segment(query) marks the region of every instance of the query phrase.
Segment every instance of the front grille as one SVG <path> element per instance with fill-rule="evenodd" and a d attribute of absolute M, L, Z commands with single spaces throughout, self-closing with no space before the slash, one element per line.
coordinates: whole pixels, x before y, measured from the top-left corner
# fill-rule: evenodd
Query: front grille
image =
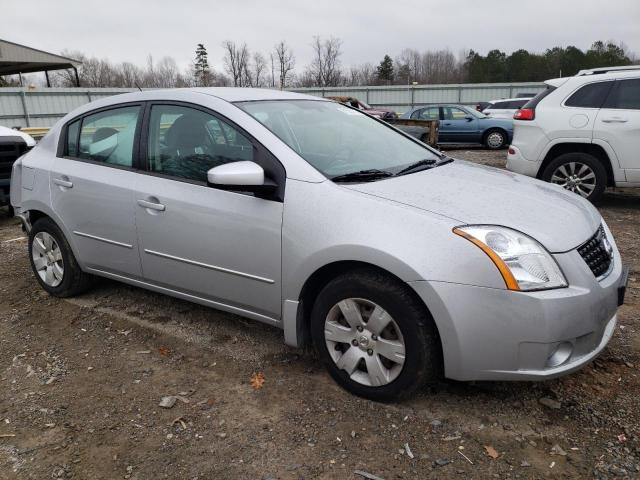
<path fill-rule="evenodd" d="M 606 236 L 603 226 L 601 225 L 594 235 L 584 244 L 577 249 L 579 253 L 593 273 L 596 278 L 600 277 L 608 273 L 612 263 L 612 248 Z"/>

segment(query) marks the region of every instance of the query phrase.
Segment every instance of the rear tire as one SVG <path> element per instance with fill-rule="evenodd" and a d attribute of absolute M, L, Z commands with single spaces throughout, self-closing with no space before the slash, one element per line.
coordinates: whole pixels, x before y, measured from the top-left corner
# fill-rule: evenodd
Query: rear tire
<path fill-rule="evenodd" d="M 69 245 L 64 235 L 58 226 L 50 218 L 42 217 L 35 222 L 29 234 L 28 243 L 28 249 L 31 266 L 37 280 L 43 289 L 53 296 L 60 297 L 70 297 L 81 293 L 91 286 L 93 277 L 85 273 L 81 270 Z"/>
<path fill-rule="evenodd" d="M 545 168 L 541 176 L 542 180 L 559 185 L 568 190 L 580 195 L 593 203 L 598 201 L 602 196 L 605 190 L 607 183 L 607 174 L 605 168 L 597 158 L 587 153 L 579 152 L 573 152 L 560 155 L 551 161 Z"/>
<path fill-rule="evenodd" d="M 313 306 L 311 317 L 311 333 L 314 346 L 333 379 L 344 388 L 353 394 L 376 401 L 389 401 L 408 396 L 428 382 L 442 377 L 442 356 L 439 336 L 433 320 L 425 307 L 408 286 L 396 279 L 371 269 L 363 269 L 340 276 L 328 283 L 319 294 Z"/>
<path fill-rule="evenodd" d="M 507 136 L 505 132 L 501 130 L 497 129 L 493 129 L 488 131 L 485 135 L 484 140 L 484 145 L 489 149 L 493 150 L 497 150 L 505 147 L 507 143 Z"/>

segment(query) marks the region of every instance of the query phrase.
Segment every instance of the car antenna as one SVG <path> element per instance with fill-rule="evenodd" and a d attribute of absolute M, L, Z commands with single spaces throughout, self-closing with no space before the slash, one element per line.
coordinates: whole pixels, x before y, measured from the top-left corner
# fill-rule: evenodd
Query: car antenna
<path fill-rule="evenodd" d="M 138 89 L 141 93 L 142 91 L 142 90 L 137 81 L 135 82 L 134 83 L 134 84 Z"/>

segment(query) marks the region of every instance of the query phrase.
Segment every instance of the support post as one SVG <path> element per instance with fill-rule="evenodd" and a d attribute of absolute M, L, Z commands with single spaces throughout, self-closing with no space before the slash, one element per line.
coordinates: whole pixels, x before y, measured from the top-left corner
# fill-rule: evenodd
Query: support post
<path fill-rule="evenodd" d="M 26 101 L 26 94 L 24 90 L 22 90 L 21 93 L 21 101 L 23 109 L 25 121 L 26 123 L 26 127 L 30 127 L 30 120 L 29 113 Z"/>
<path fill-rule="evenodd" d="M 51 86 L 50 79 L 48 73 L 49 72 L 45 70 L 46 83 L 48 88 L 52 87 Z"/>
<path fill-rule="evenodd" d="M 76 84 L 77 87 L 80 87 L 80 81 L 77 69 L 76 67 L 73 67 L 74 72 L 75 76 Z"/>

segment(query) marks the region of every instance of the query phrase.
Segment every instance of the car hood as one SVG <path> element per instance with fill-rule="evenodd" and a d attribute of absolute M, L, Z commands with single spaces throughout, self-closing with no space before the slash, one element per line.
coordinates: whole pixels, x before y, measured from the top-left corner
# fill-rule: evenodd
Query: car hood
<path fill-rule="evenodd" d="M 486 224 L 506 226 L 522 232 L 536 239 L 553 253 L 568 251 L 585 242 L 597 229 L 601 222 L 601 217 L 597 210 L 586 200 L 557 186 L 507 171 L 457 160 L 449 164 L 407 175 L 374 182 L 343 185 L 347 188 L 445 216 L 462 224 Z"/>

